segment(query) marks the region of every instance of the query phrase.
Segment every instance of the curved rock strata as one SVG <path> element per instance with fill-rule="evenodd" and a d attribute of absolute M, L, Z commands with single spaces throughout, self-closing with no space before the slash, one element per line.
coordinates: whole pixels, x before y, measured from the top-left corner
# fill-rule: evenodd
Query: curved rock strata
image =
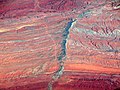
<path fill-rule="evenodd" d="M 119 0 L 0 0 L 0 90 L 68 90 L 119 90 L 120 86 L 120 23 L 119 19 L 120 13 L 120 4 Z"/>

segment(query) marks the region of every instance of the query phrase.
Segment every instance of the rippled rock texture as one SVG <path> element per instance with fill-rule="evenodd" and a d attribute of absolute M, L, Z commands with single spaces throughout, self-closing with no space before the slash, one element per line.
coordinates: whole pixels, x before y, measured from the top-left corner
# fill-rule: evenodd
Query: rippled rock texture
<path fill-rule="evenodd" d="M 0 0 L 0 90 L 120 90 L 120 16 L 120 0 Z"/>

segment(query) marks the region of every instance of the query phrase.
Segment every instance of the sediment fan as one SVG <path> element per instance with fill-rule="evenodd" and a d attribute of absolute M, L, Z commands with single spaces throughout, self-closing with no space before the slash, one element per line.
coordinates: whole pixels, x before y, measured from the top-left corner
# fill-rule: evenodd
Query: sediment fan
<path fill-rule="evenodd" d="M 120 88 L 120 26 L 119 15 L 120 17 L 119 8 L 119 0 L 0 0 L 0 90 L 68 90 L 119 90 Z"/>

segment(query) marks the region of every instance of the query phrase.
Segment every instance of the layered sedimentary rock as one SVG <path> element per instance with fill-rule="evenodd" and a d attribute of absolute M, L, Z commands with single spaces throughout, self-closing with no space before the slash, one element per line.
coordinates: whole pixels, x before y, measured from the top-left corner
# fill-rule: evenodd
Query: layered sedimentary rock
<path fill-rule="evenodd" d="M 119 89 L 120 83 L 120 32 L 119 9 L 119 0 L 58 0 L 2 0 L 0 3 L 0 65 L 0 90 L 62 90 L 67 90 L 65 89 L 74 90 L 112 90 Z"/>

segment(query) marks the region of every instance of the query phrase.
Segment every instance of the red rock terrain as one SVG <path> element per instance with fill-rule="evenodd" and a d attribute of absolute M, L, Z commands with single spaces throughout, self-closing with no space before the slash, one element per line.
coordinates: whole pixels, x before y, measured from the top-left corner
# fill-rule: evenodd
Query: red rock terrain
<path fill-rule="evenodd" d="M 120 88 L 120 24 L 119 17 L 120 15 L 119 0 L 0 0 L 0 90 L 68 90 L 119 90 Z"/>

